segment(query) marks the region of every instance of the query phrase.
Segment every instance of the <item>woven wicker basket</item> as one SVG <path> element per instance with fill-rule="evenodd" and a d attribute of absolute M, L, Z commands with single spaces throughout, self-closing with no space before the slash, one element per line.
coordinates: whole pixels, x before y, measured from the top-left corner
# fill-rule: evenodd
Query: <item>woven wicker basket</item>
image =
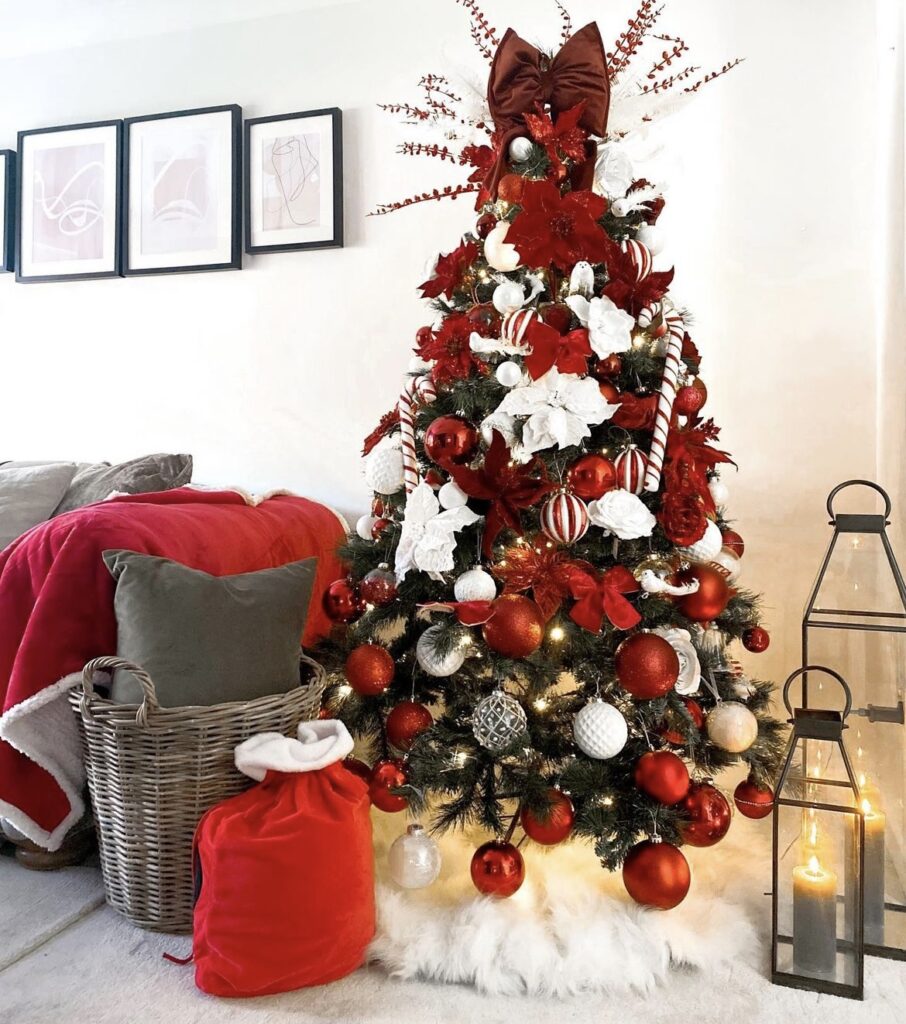
<path fill-rule="evenodd" d="M 70 703 L 80 719 L 88 783 L 96 820 L 107 903 L 141 928 L 177 934 L 191 932 L 194 900 L 192 854 L 193 833 L 203 813 L 215 804 L 248 788 L 253 782 L 234 767 L 234 748 L 256 732 L 276 732 L 292 736 L 299 722 L 317 717 L 325 677 L 320 665 L 303 655 L 302 663 L 310 669 L 311 678 L 294 691 L 248 701 L 201 707 L 160 708 L 152 679 L 139 667 L 117 657 L 100 657 L 88 663 L 83 670 L 82 687 L 70 693 Z M 116 704 L 97 695 L 93 687 L 94 672 L 121 668 L 130 671 L 141 684 L 145 698 L 141 705 Z"/>

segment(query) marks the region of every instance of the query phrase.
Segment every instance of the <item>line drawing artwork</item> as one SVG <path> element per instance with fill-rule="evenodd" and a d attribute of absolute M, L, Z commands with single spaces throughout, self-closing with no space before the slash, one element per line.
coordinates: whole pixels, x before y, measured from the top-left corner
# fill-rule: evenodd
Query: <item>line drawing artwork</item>
<path fill-rule="evenodd" d="M 96 143 L 36 150 L 34 158 L 33 187 L 34 214 L 32 230 L 33 260 L 37 262 L 98 259 L 104 256 L 104 195 L 105 173 L 103 144 Z"/>
<path fill-rule="evenodd" d="M 142 252 L 153 254 L 210 249 L 217 245 L 218 239 L 216 188 L 211 184 L 217 157 L 210 139 L 197 140 L 173 140 L 147 147 L 143 178 L 149 183 L 143 190 L 142 217 Z"/>
<path fill-rule="evenodd" d="M 287 230 L 315 226 L 320 223 L 321 200 L 320 135 L 315 133 L 283 136 L 263 140 L 261 151 L 262 163 L 262 228 L 267 231 Z"/>

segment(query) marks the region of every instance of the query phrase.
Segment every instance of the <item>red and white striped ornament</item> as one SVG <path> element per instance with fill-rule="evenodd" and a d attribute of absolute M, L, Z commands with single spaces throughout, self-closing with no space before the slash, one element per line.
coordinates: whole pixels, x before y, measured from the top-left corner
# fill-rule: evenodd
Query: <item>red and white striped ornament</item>
<path fill-rule="evenodd" d="M 664 317 L 669 331 L 669 338 L 665 359 L 665 365 L 657 407 L 652 441 L 644 483 L 644 491 L 655 492 L 659 488 L 667 441 L 676 394 L 685 328 L 682 317 L 673 310 Z"/>
<path fill-rule="evenodd" d="M 641 281 L 653 271 L 653 258 L 649 249 L 643 243 L 633 239 L 622 242 L 622 249 L 629 257 L 636 274 L 636 282 Z"/>
<path fill-rule="evenodd" d="M 423 375 L 408 379 L 401 393 L 398 404 L 405 490 L 408 494 L 417 486 L 420 480 L 415 445 L 415 411 L 420 401 L 429 404 L 436 400 L 436 389 L 430 377 Z"/>
<path fill-rule="evenodd" d="M 582 499 L 566 491 L 562 491 L 548 499 L 542 507 L 540 519 L 542 530 L 547 537 L 560 544 L 574 544 L 583 537 L 589 526 L 589 517 L 586 504 Z"/>
<path fill-rule="evenodd" d="M 634 494 L 642 493 L 648 461 L 643 452 L 635 445 L 631 444 L 614 458 L 614 464 L 616 471 L 617 486 Z"/>
<path fill-rule="evenodd" d="M 531 322 L 537 315 L 536 309 L 520 309 L 506 315 L 502 321 L 501 339 L 511 345 L 521 348 L 527 347 L 524 341 L 525 334 Z"/>

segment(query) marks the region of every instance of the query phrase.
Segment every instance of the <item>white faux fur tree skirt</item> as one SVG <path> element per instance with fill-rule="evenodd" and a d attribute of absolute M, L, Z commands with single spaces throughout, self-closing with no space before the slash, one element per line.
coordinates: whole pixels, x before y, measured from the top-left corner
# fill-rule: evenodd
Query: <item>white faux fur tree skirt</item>
<path fill-rule="evenodd" d="M 398 889 L 386 875 L 386 850 L 407 824 L 402 816 L 375 813 L 375 841 L 378 876 L 378 933 L 371 948 L 372 959 L 396 977 L 471 984 L 483 993 L 563 996 L 583 992 L 616 993 L 648 991 L 668 980 L 671 971 L 693 968 L 705 971 L 739 958 L 755 967 L 767 954 L 760 936 L 771 914 L 768 897 L 752 896 L 752 877 L 764 878 L 767 891 L 770 873 L 770 819 L 756 823 L 736 815 L 729 835 L 713 849 L 684 850 L 692 864 L 693 882 L 689 897 L 675 910 L 664 912 L 641 909 L 626 896 L 619 876 L 604 872 L 589 846 L 574 844 L 546 851 L 531 842 L 521 847 L 526 861 L 526 880 L 519 892 L 506 901 L 478 897 L 469 878 L 470 855 L 482 840 L 472 841 L 456 834 L 439 841 L 445 862 L 439 880 L 427 890 L 408 892 Z"/>

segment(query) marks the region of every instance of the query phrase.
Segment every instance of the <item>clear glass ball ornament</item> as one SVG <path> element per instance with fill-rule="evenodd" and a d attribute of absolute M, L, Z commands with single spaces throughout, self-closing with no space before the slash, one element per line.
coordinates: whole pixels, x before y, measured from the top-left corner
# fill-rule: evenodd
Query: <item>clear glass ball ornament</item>
<path fill-rule="evenodd" d="M 437 878 L 440 872 L 442 861 L 440 851 L 436 842 L 426 831 L 420 823 L 409 824 L 407 831 L 393 842 L 388 853 L 388 865 L 391 878 L 399 886 L 404 889 L 420 889 L 431 885 Z"/>

